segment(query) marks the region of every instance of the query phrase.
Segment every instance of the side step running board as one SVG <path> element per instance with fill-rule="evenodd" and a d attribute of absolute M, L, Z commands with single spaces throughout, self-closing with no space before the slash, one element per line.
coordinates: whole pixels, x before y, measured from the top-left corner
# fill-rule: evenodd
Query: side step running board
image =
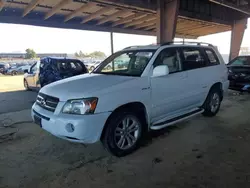
<path fill-rule="evenodd" d="M 203 113 L 205 111 L 202 109 L 198 109 L 196 110 L 183 115 L 179 116 L 163 122 L 161 123 L 156 124 L 150 127 L 150 129 L 154 130 L 158 130 L 166 127 L 177 123 L 188 119 L 199 114 Z"/>

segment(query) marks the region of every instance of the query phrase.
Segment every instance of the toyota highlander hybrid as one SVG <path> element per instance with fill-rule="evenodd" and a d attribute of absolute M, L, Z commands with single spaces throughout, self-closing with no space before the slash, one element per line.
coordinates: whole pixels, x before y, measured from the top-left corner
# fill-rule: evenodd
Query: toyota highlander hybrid
<path fill-rule="evenodd" d="M 140 46 L 130 47 L 115 53 L 102 62 L 93 72 L 61 80 L 45 86 L 40 91 L 32 108 L 32 119 L 45 130 L 56 136 L 73 142 L 86 143 L 94 143 L 100 140 L 111 153 L 117 156 L 124 156 L 132 152 L 140 146 L 140 143 L 147 132 L 151 130 L 158 130 L 196 115 L 201 114 L 205 116 L 215 116 L 219 110 L 224 94 L 227 90 L 229 85 L 227 68 L 221 56 L 218 52 L 216 48 L 209 44 L 201 43 L 178 43 L 170 42 L 160 45 Z M 116 65 L 119 61 L 128 62 L 121 67 Z"/>

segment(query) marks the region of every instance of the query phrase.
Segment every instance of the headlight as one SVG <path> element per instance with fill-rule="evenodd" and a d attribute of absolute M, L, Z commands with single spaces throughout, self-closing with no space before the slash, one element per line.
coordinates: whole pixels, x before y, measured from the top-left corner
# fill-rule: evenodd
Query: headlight
<path fill-rule="evenodd" d="M 230 69 L 228 69 L 228 73 L 231 74 L 234 72 Z"/>
<path fill-rule="evenodd" d="M 96 108 L 98 100 L 99 99 L 94 97 L 92 98 L 82 99 L 68 100 L 64 106 L 62 110 L 62 113 L 71 114 L 75 114 L 79 115 L 86 114 L 93 114 Z"/>

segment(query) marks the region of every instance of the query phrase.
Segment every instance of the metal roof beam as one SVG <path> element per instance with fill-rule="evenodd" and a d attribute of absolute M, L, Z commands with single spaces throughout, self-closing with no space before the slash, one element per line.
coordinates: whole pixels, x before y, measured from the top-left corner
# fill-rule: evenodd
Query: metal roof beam
<path fill-rule="evenodd" d="M 83 12 L 89 9 L 90 7 L 95 6 L 96 6 L 96 3 L 91 3 L 91 2 L 83 5 L 78 9 L 77 9 L 68 15 L 66 17 L 64 20 L 64 22 L 66 22 L 79 15 Z"/>
<path fill-rule="evenodd" d="M 24 17 L 34 9 L 42 0 L 32 0 L 25 9 L 22 15 L 22 17 Z"/>
<path fill-rule="evenodd" d="M 104 7 L 102 8 L 96 12 L 89 15 L 90 16 L 85 17 L 81 23 L 82 24 L 94 19 L 100 16 L 105 13 L 112 11 L 110 10 L 114 10 L 114 8 L 113 7 Z"/>
<path fill-rule="evenodd" d="M 63 9 L 63 7 L 73 1 L 71 0 L 63 0 L 61 1 L 50 10 L 52 11 L 50 11 L 46 14 L 44 18 L 45 20 L 49 18 L 59 11 L 59 9 L 60 11 L 62 7 Z"/>

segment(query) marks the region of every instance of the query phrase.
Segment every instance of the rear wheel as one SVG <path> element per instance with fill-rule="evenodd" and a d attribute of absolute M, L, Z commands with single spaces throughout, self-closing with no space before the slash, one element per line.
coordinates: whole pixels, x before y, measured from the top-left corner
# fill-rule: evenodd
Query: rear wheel
<path fill-rule="evenodd" d="M 24 79 L 24 86 L 26 90 L 30 90 L 28 83 L 26 79 Z"/>
<path fill-rule="evenodd" d="M 16 71 L 12 71 L 11 75 L 13 76 L 18 74 L 17 73 Z"/>
<path fill-rule="evenodd" d="M 209 93 L 209 94 L 203 106 L 203 107 L 205 111 L 203 113 L 204 116 L 209 116 L 207 117 L 215 116 L 218 112 L 220 108 L 222 98 L 221 97 L 221 90 L 217 88 L 213 88 Z"/>
<path fill-rule="evenodd" d="M 136 113 L 132 112 L 121 112 L 117 112 L 117 113 L 111 117 L 107 125 L 102 141 L 106 149 L 111 153 L 116 156 L 121 157 L 127 155 L 131 153 L 139 147 L 142 136 L 142 122 L 141 120 Z"/>

